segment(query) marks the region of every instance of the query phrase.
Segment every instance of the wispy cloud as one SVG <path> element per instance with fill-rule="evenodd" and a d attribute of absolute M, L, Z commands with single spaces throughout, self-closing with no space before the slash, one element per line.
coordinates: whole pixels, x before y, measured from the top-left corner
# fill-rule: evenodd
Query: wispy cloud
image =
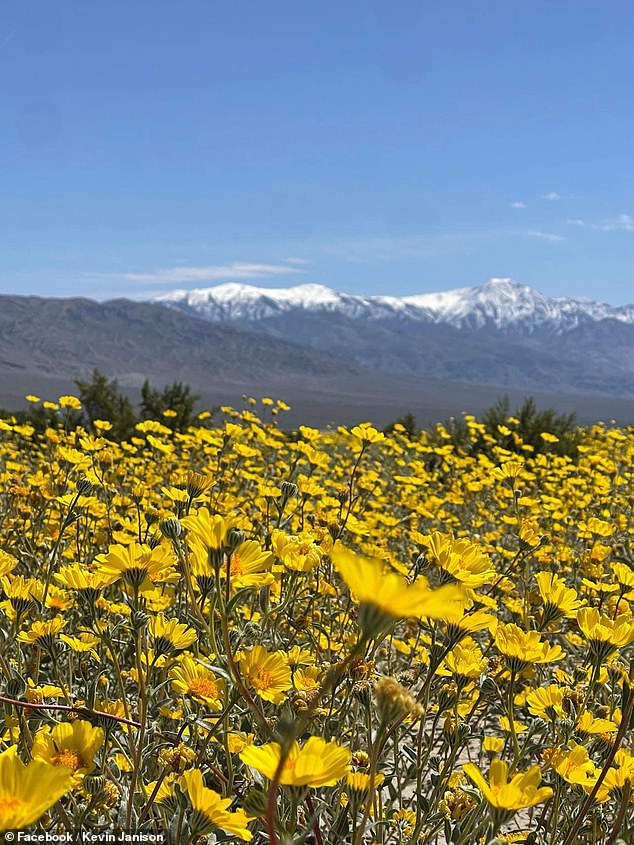
<path fill-rule="evenodd" d="M 623 213 L 611 218 L 606 219 L 598 223 L 586 221 L 578 218 L 565 220 L 566 224 L 607 232 L 615 231 L 630 232 L 634 232 L 634 216 Z"/>
<path fill-rule="evenodd" d="M 510 203 L 510 207 L 516 209 L 525 209 L 527 206 L 525 202 L 520 200 L 516 201 L 514 201 Z"/>
<path fill-rule="evenodd" d="M 554 243 L 561 243 L 566 239 L 562 236 L 557 234 L 539 231 L 537 230 L 530 230 L 524 233 L 526 237 L 539 239 L 547 242 Z"/>
<path fill-rule="evenodd" d="M 2 50 L 9 44 L 16 34 L 16 30 L 14 29 L 8 33 L 5 37 L 0 40 L 0 50 Z"/>
<path fill-rule="evenodd" d="M 616 217 L 608 220 L 603 221 L 600 225 L 601 230 L 606 231 L 619 231 L 634 232 L 634 218 L 627 214 L 621 214 Z"/>
<path fill-rule="evenodd" d="M 291 262 L 290 260 L 282 264 L 255 263 L 238 261 L 222 265 L 181 266 L 162 268 L 147 272 L 95 273 L 85 275 L 141 284 L 180 284 L 243 280 L 274 277 L 304 272 L 297 266 L 298 260 Z"/>
<path fill-rule="evenodd" d="M 292 256 L 285 259 L 286 264 L 302 266 L 309 265 L 313 262 L 311 260 L 299 257 Z"/>
<path fill-rule="evenodd" d="M 323 245 L 321 251 L 326 254 L 336 256 L 355 263 L 370 263 L 376 261 L 386 261 L 417 258 L 430 258 L 469 253 L 483 244 L 502 240 L 534 238 L 553 243 L 559 243 L 565 240 L 561 235 L 517 227 L 487 229 L 413 235 L 409 236 L 354 238 L 346 239 Z"/>
<path fill-rule="evenodd" d="M 543 197 L 541 198 L 549 202 L 557 201 L 561 199 L 561 195 L 555 191 L 551 191 L 541 196 Z"/>

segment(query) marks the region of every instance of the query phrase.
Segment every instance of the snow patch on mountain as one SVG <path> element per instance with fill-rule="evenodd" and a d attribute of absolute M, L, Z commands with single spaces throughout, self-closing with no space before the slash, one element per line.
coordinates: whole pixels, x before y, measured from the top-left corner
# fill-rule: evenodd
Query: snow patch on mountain
<path fill-rule="evenodd" d="M 459 328 L 511 330 L 531 333 L 541 328 L 559 334 L 569 331 L 580 325 L 609 319 L 634 325 L 634 305 L 616 307 L 586 298 L 548 297 L 525 285 L 508 278 L 493 278 L 479 286 L 402 297 L 386 296 L 363 296 L 341 293 L 319 284 L 306 284 L 285 288 L 267 288 L 238 283 L 228 283 L 204 289 L 175 291 L 157 297 L 155 301 L 214 322 L 239 321 L 255 322 L 289 312 L 336 312 L 348 317 L 372 320 L 400 319 L 449 325 Z"/>
<path fill-rule="evenodd" d="M 185 307 L 208 319 L 259 319 L 283 311 L 297 309 L 313 310 L 334 307 L 340 302 L 340 295 L 323 285 L 311 284 L 300 285 L 287 288 L 273 289 L 238 283 L 227 283 L 205 289 L 177 290 L 157 297 L 154 301 L 170 306 Z"/>

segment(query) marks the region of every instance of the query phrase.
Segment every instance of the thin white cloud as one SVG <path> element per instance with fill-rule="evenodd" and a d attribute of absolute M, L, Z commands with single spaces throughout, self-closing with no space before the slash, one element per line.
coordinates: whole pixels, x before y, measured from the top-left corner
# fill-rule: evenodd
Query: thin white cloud
<path fill-rule="evenodd" d="M 510 203 L 510 207 L 516 209 L 524 209 L 527 207 L 525 202 L 520 200 L 516 201 L 514 201 Z"/>
<path fill-rule="evenodd" d="M 130 272 L 85 274 L 103 278 L 107 278 L 142 284 L 173 284 L 196 283 L 243 280 L 262 278 L 301 273 L 301 269 L 288 263 L 282 264 L 273 264 L 242 262 L 238 261 L 223 265 L 183 266 L 162 268 L 149 272 Z"/>
<path fill-rule="evenodd" d="M 551 191 L 541 196 L 543 199 L 550 202 L 556 201 L 561 199 L 561 195 L 555 191 Z"/>
<path fill-rule="evenodd" d="M 554 243 L 562 243 L 565 239 L 563 236 L 551 233 L 534 230 L 530 230 L 525 233 L 526 237 L 534 238 L 542 240 L 547 242 Z"/>
<path fill-rule="evenodd" d="M 553 243 L 560 243 L 566 239 L 560 235 L 516 227 L 486 229 L 412 235 L 408 236 L 355 238 L 347 239 L 324 244 L 321 249 L 323 253 L 339 257 L 354 263 L 367 263 L 417 258 L 429 258 L 470 253 L 483 244 L 502 240 L 534 238 Z"/>
<path fill-rule="evenodd" d="M 599 228 L 603 231 L 617 231 L 634 232 L 634 218 L 627 214 L 621 214 L 616 217 L 608 220 L 603 221 Z"/>
<path fill-rule="evenodd" d="M 496 233 L 484 231 L 472 232 L 465 231 L 458 233 L 421 234 L 406 236 L 387 236 L 348 238 L 324 244 L 322 250 L 325 254 L 335 256 L 354 263 L 371 263 L 377 261 L 388 261 L 415 258 L 429 258 L 466 252 L 483 241 L 496 240 Z"/>
<path fill-rule="evenodd" d="M 292 256 L 285 259 L 286 264 L 302 266 L 309 265 L 312 263 L 311 260 L 299 257 L 294 257 Z"/>
<path fill-rule="evenodd" d="M 0 42 L 0 50 L 2 50 L 9 44 L 16 34 L 16 30 L 14 29 L 7 34 Z"/>
<path fill-rule="evenodd" d="M 565 220 L 566 224 L 607 232 L 613 231 L 634 232 L 634 217 L 624 213 L 612 218 L 606 219 L 599 223 L 587 222 L 579 218 Z"/>

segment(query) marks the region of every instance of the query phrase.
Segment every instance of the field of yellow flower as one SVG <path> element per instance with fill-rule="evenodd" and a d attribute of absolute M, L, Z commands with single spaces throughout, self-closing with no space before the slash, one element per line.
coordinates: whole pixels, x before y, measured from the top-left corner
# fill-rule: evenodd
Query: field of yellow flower
<path fill-rule="evenodd" d="M 634 642 L 634 431 L 596 426 L 580 432 L 577 458 L 559 457 L 547 432 L 539 454 L 519 441 L 513 417 L 505 422 L 515 450 L 470 448 L 484 436 L 479 422 L 467 416 L 470 437 L 457 447 L 443 429 L 413 437 L 399 426 L 387 436 L 365 423 L 348 430 L 284 432 L 274 421 L 283 404 L 266 400 L 261 413 L 224 408 L 217 422 L 201 414 L 199 425 L 180 435 L 158 420 L 140 423 L 129 443 L 110 440 L 108 422 L 97 420 L 89 431 L 76 425 L 77 399 L 62 396 L 58 424 L 41 433 L 10 418 L 0 422 L 0 831 L 29 828 L 61 833 L 121 829 L 163 833 L 169 843 L 234 842 L 322 845 L 374 843 L 452 845 L 497 841 L 544 845 L 610 845 L 634 842 L 633 804 Z"/>

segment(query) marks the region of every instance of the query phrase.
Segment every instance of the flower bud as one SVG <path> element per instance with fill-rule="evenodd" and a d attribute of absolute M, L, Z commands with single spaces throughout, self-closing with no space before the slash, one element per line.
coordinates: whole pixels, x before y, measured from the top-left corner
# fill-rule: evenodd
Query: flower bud
<path fill-rule="evenodd" d="M 372 686 L 370 682 L 366 680 L 361 680 L 353 685 L 352 690 L 352 694 L 364 705 L 369 705 L 372 699 Z"/>
<path fill-rule="evenodd" d="M 106 781 L 103 775 L 90 775 L 88 774 L 84 776 L 82 784 L 85 791 L 88 795 L 97 796 L 103 792 L 104 786 Z"/>
<path fill-rule="evenodd" d="M 283 481 L 280 486 L 283 500 L 287 500 L 296 496 L 297 496 L 299 489 L 297 484 L 287 481 Z"/>
<path fill-rule="evenodd" d="M 260 818 L 266 815 L 267 809 L 267 795 L 265 791 L 259 787 L 252 787 L 246 794 L 242 802 L 242 806 L 248 816 Z"/>
<path fill-rule="evenodd" d="M 114 807 L 118 801 L 121 795 L 120 789 L 114 781 L 107 780 L 104 785 L 103 790 L 103 804 L 107 807 Z"/>
<path fill-rule="evenodd" d="M 393 678 L 386 677 L 378 681 L 374 689 L 378 713 L 383 723 L 387 724 L 408 715 L 418 716 L 421 711 L 421 706 L 405 687 L 400 684 Z"/>
<path fill-rule="evenodd" d="M 491 677 L 487 677 L 481 682 L 480 691 L 481 696 L 484 700 L 493 702 L 501 700 L 501 694 L 497 684 Z"/>
<path fill-rule="evenodd" d="M 414 572 L 418 574 L 422 573 L 430 568 L 430 562 L 428 557 L 426 553 L 422 553 L 417 556 L 414 565 Z"/>
<path fill-rule="evenodd" d="M 13 699 L 19 699 L 26 689 L 26 685 L 21 677 L 12 677 L 7 681 L 6 688 L 6 696 Z"/>
<path fill-rule="evenodd" d="M 93 484 L 85 477 L 81 477 L 83 478 L 78 479 L 75 486 L 77 491 L 80 495 L 86 496 L 90 496 L 93 492 Z"/>
<path fill-rule="evenodd" d="M 175 518 L 162 520 L 159 527 L 164 537 L 173 541 L 178 539 L 182 533 L 182 526 L 179 520 Z"/>
<path fill-rule="evenodd" d="M 228 552 L 234 551 L 238 546 L 246 540 L 246 534 L 242 529 L 231 527 L 227 533 L 225 543 Z"/>
<path fill-rule="evenodd" d="M 131 624 L 134 630 L 139 631 L 143 629 L 148 625 L 149 621 L 149 616 L 143 611 L 133 611 L 130 616 Z"/>
<path fill-rule="evenodd" d="M 181 742 L 174 747 L 162 749 L 159 753 L 159 761 L 163 767 L 171 771 L 181 773 L 187 769 L 193 767 L 197 757 L 197 753 L 193 749 Z"/>

